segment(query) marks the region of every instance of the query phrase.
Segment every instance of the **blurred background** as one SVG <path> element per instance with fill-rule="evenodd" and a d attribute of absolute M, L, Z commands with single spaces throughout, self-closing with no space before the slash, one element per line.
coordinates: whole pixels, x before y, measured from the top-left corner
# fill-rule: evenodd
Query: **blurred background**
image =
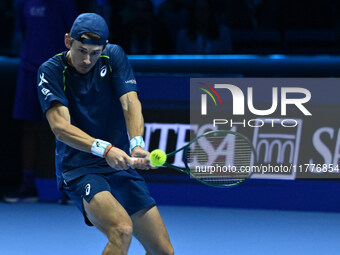
<path fill-rule="evenodd" d="M 295 0 L 195 0 L 122 0 L 91 0 L 85 1 L 75 0 L 76 7 L 78 12 L 95 12 L 101 14 L 106 20 L 109 25 L 111 33 L 110 42 L 120 44 L 128 54 L 273 54 L 338 54 L 340 23 L 339 2 L 334 0 Z M 20 46 L 22 42 L 18 23 L 21 13 L 18 7 L 21 0 L 2 0 L 0 4 L 1 17 L 0 25 L 4 34 L 0 42 L 2 55 L 15 57 L 19 55 Z M 39 5 L 39 0 L 34 2 Z"/>
<path fill-rule="evenodd" d="M 0 27 L 2 34 L 0 38 L 1 105 L 2 129 L 1 137 L 0 194 L 2 196 L 21 187 L 24 181 L 25 155 L 34 160 L 29 168 L 35 170 L 34 179 L 40 201 L 55 202 L 61 199 L 62 194 L 56 190 L 54 167 L 54 138 L 45 120 L 39 120 L 33 133 L 23 132 L 23 120 L 12 117 L 20 68 L 32 69 L 50 57 L 67 49 L 63 45 L 63 36 L 78 13 L 96 12 L 105 18 L 110 28 L 110 43 L 119 44 L 127 53 L 137 77 L 146 125 L 145 139 L 149 150 L 161 148 L 171 151 L 184 143 L 189 137 L 180 135 L 189 133 L 189 77 L 247 77 L 286 78 L 290 77 L 325 78 L 338 77 L 340 68 L 340 2 L 335 0 L 145 0 L 42 1 L 0 0 Z M 276 177 L 252 180 L 235 189 L 219 190 L 203 186 L 178 173 L 165 169 L 142 173 L 149 183 L 151 192 L 160 204 L 175 205 L 193 205 L 252 208 L 334 211 L 340 211 L 340 205 L 336 195 L 340 187 L 338 179 L 306 180 L 296 178 Z M 322 84 L 309 89 L 316 91 L 313 95 L 315 99 L 312 106 L 317 117 L 303 127 L 301 139 L 294 144 L 297 149 L 295 162 L 308 163 L 311 157 L 323 163 L 329 158 L 319 153 L 313 142 L 323 129 L 328 127 L 322 137 L 323 143 L 327 148 L 332 161 L 337 163 L 339 157 L 338 122 L 340 86 L 322 88 Z M 34 135 L 38 139 L 22 149 L 23 140 Z M 318 91 L 327 91 L 328 96 L 318 98 Z"/>

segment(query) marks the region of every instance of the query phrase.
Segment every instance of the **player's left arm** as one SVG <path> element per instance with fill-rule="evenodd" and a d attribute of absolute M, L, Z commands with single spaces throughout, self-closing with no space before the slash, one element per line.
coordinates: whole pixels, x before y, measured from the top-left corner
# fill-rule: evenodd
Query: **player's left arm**
<path fill-rule="evenodd" d="M 137 94 L 134 90 L 121 96 L 120 100 L 123 110 L 126 123 L 127 129 L 130 139 L 137 137 L 142 137 L 144 133 L 144 119 L 142 113 L 142 107 Z M 149 162 L 149 152 L 144 150 L 141 146 L 135 146 L 131 152 L 132 157 L 142 158 L 136 162 L 135 167 L 141 169 L 147 169 L 150 167 Z"/>

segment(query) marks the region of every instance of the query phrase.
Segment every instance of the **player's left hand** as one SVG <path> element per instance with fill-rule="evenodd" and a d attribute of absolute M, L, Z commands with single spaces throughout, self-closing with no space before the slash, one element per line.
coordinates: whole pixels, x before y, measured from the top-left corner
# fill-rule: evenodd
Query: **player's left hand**
<path fill-rule="evenodd" d="M 149 155 L 150 157 L 150 152 L 146 151 L 141 147 L 139 146 L 135 146 L 137 147 L 134 147 L 131 153 L 132 157 L 137 158 L 139 159 L 134 162 L 134 168 L 143 170 L 147 170 L 151 168 L 150 164 Z"/>

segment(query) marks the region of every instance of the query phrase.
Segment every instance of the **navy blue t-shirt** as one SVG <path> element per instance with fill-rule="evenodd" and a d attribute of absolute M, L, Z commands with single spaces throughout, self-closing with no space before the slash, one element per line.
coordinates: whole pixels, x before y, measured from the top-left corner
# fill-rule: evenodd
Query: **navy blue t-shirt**
<path fill-rule="evenodd" d="M 136 82 L 132 68 L 123 50 L 117 45 L 108 44 L 105 50 L 96 64 L 87 74 L 81 74 L 68 64 L 66 58 L 66 52 L 56 55 L 41 65 L 38 72 L 38 93 L 41 106 L 44 113 L 50 108 L 53 101 L 58 101 L 69 109 L 71 119 L 71 123 L 93 137 L 107 141 L 128 153 L 129 153 L 129 141 L 123 111 L 119 98 L 123 95 L 131 91 L 138 91 Z M 59 189 L 63 182 L 68 182 L 85 174 L 90 173 L 106 173 L 116 171 L 109 167 L 105 159 L 73 148 L 56 139 L 56 172 Z"/>

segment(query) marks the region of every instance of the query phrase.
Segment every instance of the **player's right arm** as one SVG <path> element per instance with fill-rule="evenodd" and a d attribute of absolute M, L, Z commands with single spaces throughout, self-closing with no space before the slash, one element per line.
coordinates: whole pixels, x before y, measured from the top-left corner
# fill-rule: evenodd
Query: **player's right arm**
<path fill-rule="evenodd" d="M 93 142 L 94 144 L 95 139 L 77 127 L 71 124 L 69 111 L 67 107 L 57 101 L 53 101 L 50 108 L 46 112 L 46 116 L 52 131 L 58 140 L 63 142 L 69 146 L 82 151 L 86 152 L 91 153 L 91 149 Z M 119 170 L 128 169 L 128 165 L 133 165 L 133 162 L 129 156 L 123 151 L 118 148 L 114 147 L 110 149 L 111 153 L 107 154 L 106 159 L 107 163 L 112 167 Z M 104 153 L 110 148 L 108 145 Z"/>
<path fill-rule="evenodd" d="M 51 106 L 46 112 L 46 116 L 48 120 L 50 127 L 57 139 L 74 148 L 86 152 L 91 153 L 91 148 L 93 143 L 95 139 L 84 132 L 82 130 L 71 124 L 69 111 L 67 107 L 56 101 L 54 101 Z"/>
<path fill-rule="evenodd" d="M 105 142 L 102 147 L 92 146 L 98 144 L 94 141 L 101 138 L 96 136 L 96 139 L 72 124 L 70 114 L 68 107 L 69 104 L 68 99 L 65 94 L 65 86 L 63 74 L 63 70 L 65 70 L 58 60 L 58 54 L 57 56 L 44 63 L 38 70 L 38 94 L 40 103 L 52 130 L 58 140 L 73 148 L 100 156 L 106 155 L 106 150 L 110 149 L 108 145 L 105 150 L 101 149 L 106 145 L 110 143 Z M 105 158 L 107 162 L 111 167 L 119 170 L 128 169 L 128 165 L 134 166 L 134 163 L 126 153 L 118 148 L 113 147 Z M 100 152 L 99 154 L 92 149 L 100 148 Z"/>

